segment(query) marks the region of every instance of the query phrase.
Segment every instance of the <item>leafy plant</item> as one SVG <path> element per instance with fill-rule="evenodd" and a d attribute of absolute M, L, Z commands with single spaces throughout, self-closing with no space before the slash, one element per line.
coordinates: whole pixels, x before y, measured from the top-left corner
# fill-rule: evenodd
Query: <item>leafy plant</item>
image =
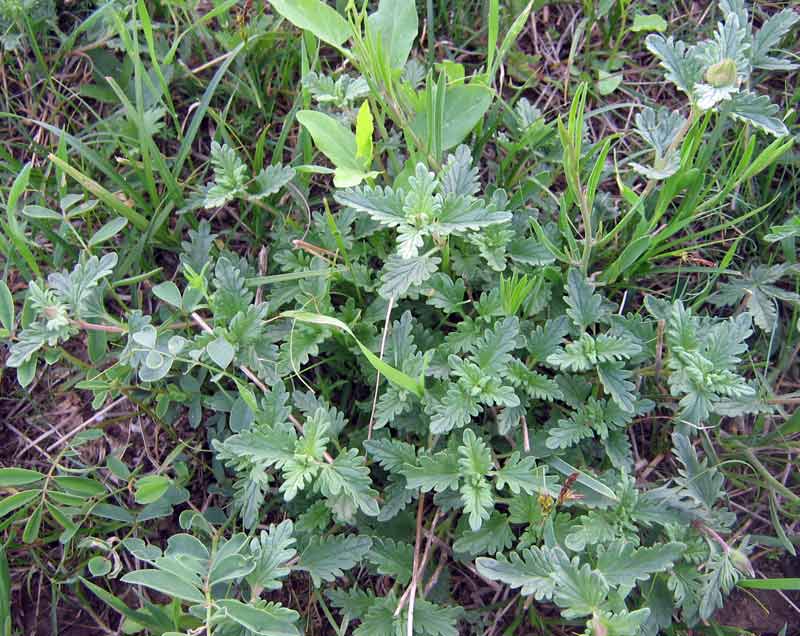
<path fill-rule="evenodd" d="M 771 426 L 797 398 L 774 399 L 768 375 L 752 371 L 774 364 L 772 341 L 800 299 L 788 285 L 798 266 L 775 259 L 737 275 L 732 269 L 744 231 L 763 224 L 770 184 L 791 139 L 764 140 L 730 118 L 783 138 L 794 123 L 756 90 L 763 72 L 792 67 L 776 50 L 798 18 L 790 9 L 774 15 L 752 34 L 744 4 L 723 0 L 721 22 L 712 38 L 691 46 L 673 38 L 659 16 L 638 14 L 627 26 L 627 3 L 584 3 L 585 15 L 614 23 L 596 29 L 605 43 L 647 30 L 646 45 L 688 101 L 689 110 L 644 106 L 634 117 L 635 144 L 623 146 L 623 132 L 597 138 L 593 124 L 618 106 L 593 104 L 589 84 L 563 87 L 571 101 L 562 118 L 524 97 L 502 100 L 516 88 L 501 71 L 534 6 L 487 4 L 485 62 L 414 54 L 420 32 L 438 25 L 431 2 L 421 17 L 413 0 L 348 3 L 341 11 L 320 0 L 271 0 L 268 8 L 216 6 L 169 40 L 170 20 L 184 20 L 181 7 L 100 7 L 85 24 L 116 52 L 97 66 L 126 59 L 125 76 L 84 89 L 111 111 L 100 128 L 118 160 L 120 174 L 82 136 L 44 127 L 60 140 L 45 169 L 31 160 L 10 180 L 0 242 L 10 273 L 0 285 L 0 331 L 20 388 L 32 392 L 50 367 L 69 368 L 69 386 L 90 395 L 97 415 L 45 446 L 46 466 L 0 468 L 0 516 L 7 549 L 0 552 L 0 614 L 12 604 L 4 563 L 9 550 L 59 547 L 59 562 L 48 574 L 84 604 L 87 590 L 122 618 L 105 631 L 192 636 L 288 636 L 301 633 L 429 635 L 511 632 L 546 606 L 560 613 L 566 627 L 592 636 L 677 634 L 711 620 L 738 582 L 754 577 L 753 546 L 791 545 L 778 515 L 798 505 L 790 483 L 777 481 L 748 447 L 744 461 L 721 461 L 716 451 L 740 444 L 726 418 L 785 442 L 796 432 L 796 418 Z M 777 539 L 745 535 L 730 498 L 745 463 L 767 480 Z M 125 441 L 98 461 L 87 448 L 120 418 L 108 412 L 126 402 L 141 420 L 142 451 Z M 253 69 L 285 47 L 297 53 L 286 66 L 279 109 L 261 85 L 275 68 Z M 205 93 L 183 113 L 173 105 L 194 87 L 209 66 L 216 66 Z M 199 43 L 223 51 L 200 69 L 184 64 Z M 796 233 L 791 218 L 765 238 L 789 246 Z M 721 262 L 708 265 L 694 251 L 725 244 Z M 604 67 L 599 93 L 613 91 L 618 60 Z M 145 424 L 159 433 L 151 449 Z"/>
<path fill-rule="evenodd" d="M 667 79 L 688 97 L 692 107 L 702 111 L 717 110 L 776 136 L 786 135 L 789 131 L 779 117 L 775 117 L 779 107 L 771 103 L 768 96 L 751 91 L 751 77 L 757 70 L 791 70 L 794 66 L 789 59 L 773 55 L 783 39 L 800 18 L 793 10 L 786 9 L 770 17 L 757 31 L 751 33 L 749 15 L 743 0 L 725 0 L 719 4 L 723 16 L 712 38 L 693 45 L 657 34 L 650 34 L 646 40 L 647 47 L 667 71 Z M 662 118 L 660 125 L 675 128 L 676 121 Z"/>

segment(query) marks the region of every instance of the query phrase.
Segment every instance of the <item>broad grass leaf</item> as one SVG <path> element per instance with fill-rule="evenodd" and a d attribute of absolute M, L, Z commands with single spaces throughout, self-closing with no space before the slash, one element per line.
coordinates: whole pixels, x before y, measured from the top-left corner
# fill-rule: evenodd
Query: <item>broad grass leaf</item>
<path fill-rule="evenodd" d="M 327 4 L 318 0 L 270 0 L 270 3 L 275 10 L 297 27 L 311 32 L 319 39 L 337 48 L 341 47 L 350 37 L 352 32 L 349 24 L 338 12 Z"/>
<path fill-rule="evenodd" d="M 403 68 L 409 56 L 418 32 L 418 20 L 416 4 L 413 0 L 380 0 L 377 11 L 368 17 L 368 27 L 376 34 L 380 35 L 384 51 L 393 70 L 398 70 Z"/>

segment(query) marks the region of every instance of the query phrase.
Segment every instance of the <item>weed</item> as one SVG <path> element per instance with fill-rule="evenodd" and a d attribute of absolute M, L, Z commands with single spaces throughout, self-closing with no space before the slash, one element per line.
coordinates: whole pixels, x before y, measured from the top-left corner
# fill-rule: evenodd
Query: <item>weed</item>
<path fill-rule="evenodd" d="M 59 630 L 59 599 L 69 597 L 103 632 L 179 635 L 558 633 L 657 635 L 714 625 L 735 587 L 792 592 L 794 577 L 757 578 L 764 555 L 795 554 L 797 397 L 797 320 L 796 216 L 775 213 L 775 202 L 790 199 L 794 122 L 760 87 L 775 73 L 795 70 L 780 48 L 798 19 L 790 8 L 758 21 L 741 2 L 722 1 L 716 31 L 693 45 L 675 37 L 662 17 L 621 2 L 582 3 L 564 76 L 551 81 L 564 96 L 553 114 L 505 77 L 533 36 L 542 3 L 466 3 L 395 1 L 326 3 L 319 0 L 221 3 L 203 14 L 183 3 L 139 3 L 127 7 L 111 2 L 82 17 L 54 54 L 41 55 L 34 36 L 53 19 L 16 12 L 5 27 L 4 48 L 26 51 L 43 70 L 76 54 L 89 56 L 95 69 L 77 90 L 97 112 L 73 117 L 7 113 L 5 126 L 33 126 L 41 136 L 27 157 L 4 156 L 6 214 L 0 223 L 5 282 L 0 283 L 0 328 L 20 405 L 56 374 L 71 395 L 89 396 L 94 414 L 73 427 L 37 434 L 8 425 L 42 458 L 32 463 L 5 457 L 1 471 L 0 627 L 9 635 L 20 623 L 9 608 L 19 555 L 28 550 L 52 588 L 51 630 Z M 625 48 L 639 42 L 681 96 L 666 107 L 646 98 L 630 110 L 629 127 L 600 135 L 597 121 L 619 107 L 596 102 L 625 88 Z M 450 16 L 459 17 L 451 35 L 471 48 L 463 55 L 442 55 L 456 44 L 438 42 Z M 786 259 L 768 253 L 779 242 Z"/>

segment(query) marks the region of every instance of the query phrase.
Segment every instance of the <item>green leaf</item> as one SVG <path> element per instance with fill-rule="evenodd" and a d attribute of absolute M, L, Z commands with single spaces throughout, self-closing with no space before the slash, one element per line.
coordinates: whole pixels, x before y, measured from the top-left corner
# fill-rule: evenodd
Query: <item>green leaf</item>
<path fill-rule="evenodd" d="M 478 438 L 471 429 L 466 429 L 463 434 L 463 442 L 458 450 L 460 457 L 458 461 L 462 475 L 466 478 L 475 477 L 482 477 L 486 475 L 493 466 L 491 451 L 483 440 Z"/>
<path fill-rule="evenodd" d="M 136 484 L 135 497 L 135 501 L 140 504 L 148 504 L 159 500 L 168 490 L 172 482 L 166 477 L 159 475 L 150 475 L 137 479 Z"/>
<path fill-rule="evenodd" d="M 577 469 L 565 461 L 557 457 L 552 457 L 547 460 L 548 465 L 558 472 L 565 476 L 570 476 L 574 473 L 578 473 L 577 482 L 578 483 L 588 488 L 596 493 L 613 501 L 619 501 L 619 499 L 612 489 L 585 472 Z"/>
<path fill-rule="evenodd" d="M 26 522 L 22 535 L 22 542 L 29 544 L 34 542 L 38 539 L 40 530 L 43 510 L 41 502 L 34 510 Z"/>
<path fill-rule="evenodd" d="M 359 341 L 347 324 L 335 318 L 302 311 L 288 311 L 282 313 L 281 316 L 307 323 L 333 327 L 350 335 L 367 358 L 372 366 L 391 382 L 400 388 L 410 392 L 419 397 L 424 396 L 424 376 L 418 379 L 414 379 L 384 362 L 376 356 Z"/>
<path fill-rule="evenodd" d="M 460 471 L 458 461 L 451 452 L 442 451 L 433 455 L 422 455 L 419 459 L 419 465 L 412 465 L 406 464 L 398 470 L 406 477 L 408 489 L 421 489 L 423 493 L 432 490 L 439 492 L 449 489 L 456 490 L 458 486 Z"/>
<path fill-rule="evenodd" d="M 217 585 L 224 582 L 238 580 L 251 574 L 256 566 L 250 556 L 241 553 L 247 542 L 247 537 L 242 533 L 237 533 L 227 541 L 223 541 L 213 558 L 208 566 L 208 580 L 210 585 Z M 190 557 L 198 559 L 199 567 L 204 568 L 208 560 L 207 551 L 202 543 L 198 542 L 197 548 L 203 548 L 194 552 Z"/>
<path fill-rule="evenodd" d="M 53 519 L 64 528 L 64 531 L 58 540 L 63 544 L 66 544 L 78 530 L 78 526 L 73 521 L 69 511 L 47 502 L 47 508 Z"/>
<path fill-rule="evenodd" d="M 381 276 L 382 284 L 379 290 L 380 295 L 388 299 L 393 297 L 397 299 L 402 298 L 411 287 L 421 285 L 436 272 L 441 259 L 435 256 L 423 255 L 407 258 L 396 255 L 392 255 L 387 259 Z"/>
<path fill-rule="evenodd" d="M 644 31 L 651 32 L 653 31 L 662 32 L 667 29 L 667 23 L 659 14 L 641 14 L 637 13 L 634 17 L 633 23 L 630 28 L 632 32 L 640 32 Z"/>
<path fill-rule="evenodd" d="M 427 297 L 427 303 L 442 310 L 446 314 L 457 313 L 461 312 L 466 288 L 463 280 L 459 278 L 454 280 L 444 273 L 435 273 L 429 280 L 428 284 L 425 287 L 424 292 Z"/>
<path fill-rule="evenodd" d="M 256 586 L 268 590 L 275 590 L 280 589 L 282 585 L 281 580 L 290 574 L 291 569 L 287 562 L 292 560 L 296 554 L 294 546 L 295 540 L 292 535 L 294 528 L 292 521 L 287 519 L 276 526 L 272 523 L 266 531 L 262 530 L 259 536 L 252 539 L 250 543 L 250 551 L 255 560 L 255 569 L 245 578 L 251 586 Z"/>
<path fill-rule="evenodd" d="M 358 147 L 356 137 L 351 130 L 342 125 L 339 121 L 324 113 L 308 110 L 302 110 L 297 113 L 296 118 L 312 137 L 317 148 L 333 163 L 336 168 L 343 168 L 351 171 L 356 174 L 364 174 L 364 169 L 358 158 Z"/>
<path fill-rule="evenodd" d="M 206 346 L 206 351 L 213 362 L 223 369 L 227 368 L 233 360 L 235 353 L 234 347 L 223 337 L 219 337 Z"/>
<path fill-rule="evenodd" d="M 561 390 L 556 382 L 550 378 L 544 375 L 528 369 L 520 360 L 511 360 L 508 369 L 508 379 L 511 384 L 516 387 L 521 387 L 530 398 L 541 400 L 550 401 L 563 398 Z"/>
<path fill-rule="evenodd" d="M 91 247 L 98 245 L 112 238 L 128 225 L 128 220 L 123 217 L 118 217 L 108 222 L 95 232 L 89 240 L 87 244 Z"/>
<path fill-rule="evenodd" d="M 412 565 L 414 548 L 411 544 L 387 539 L 375 539 L 367 556 L 368 560 L 377 567 L 378 574 L 389 576 L 397 580 L 400 584 L 405 585 L 410 581 L 412 574 Z"/>
<path fill-rule="evenodd" d="M 592 614 L 601 609 L 608 592 L 608 585 L 600 573 L 591 569 L 588 564 L 578 567 L 576 558 L 569 562 L 565 557 L 558 559 L 554 577 L 557 582 L 553 598 L 556 604 L 563 608 L 562 616 L 569 619 Z"/>
<path fill-rule="evenodd" d="M 17 368 L 18 378 L 21 386 L 26 386 L 32 379 L 32 372 L 35 372 L 37 357 L 34 355 L 47 343 L 46 333 L 42 333 L 43 330 L 32 327 L 22 331 L 17 342 L 13 343 L 10 350 L 10 354 L 6 360 L 6 365 L 10 368 Z M 23 380 L 23 374 L 26 369 L 29 373 L 26 383 Z"/>
<path fill-rule="evenodd" d="M 490 514 L 494 506 L 494 499 L 490 485 L 486 479 L 482 478 L 472 478 L 465 480 L 460 489 L 461 499 L 465 512 L 469 515 L 468 519 L 470 527 L 472 531 L 478 531 L 485 520 L 489 519 Z"/>
<path fill-rule="evenodd" d="M 29 490 L 16 493 L 12 495 L 0 499 L 0 518 L 27 504 L 41 495 L 41 490 Z"/>
<path fill-rule="evenodd" d="M 598 72 L 597 88 L 599 95 L 606 96 L 612 94 L 622 84 L 623 78 L 622 72 L 609 72 L 599 68 Z"/>
<path fill-rule="evenodd" d="M 252 194 L 253 197 L 260 199 L 265 198 L 278 192 L 294 178 L 296 172 L 294 168 L 287 166 L 271 165 L 261 171 L 255 178 L 256 189 Z"/>
<path fill-rule="evenodd" d="M 110 560 L 100 555 L 92 557 L 88 562 L 87 566 L 90 572 L 93 577 L 103 577 L 111 572 L 112 564 Z"/>
<path fill-rule="evenodd" d="M 649 34 L 645 41 L 646 46 L 650 52 L 658 58 L 661 65 L 667 72 L 667 79 L 673 83 L 688 96 L 692 97 L 695 84 L 701 80 L 701 67 L 693 55 L 693 51 L 683 41 L 675 41 L 673 37 L 666 38 L 656 34 Z"/>
<path fill-rule="evenodd" d="M 289 460 L 294 458 L 294 452 L 296 437 L 293 431 L 288 432 L 280 429 L 276 426 L 273 430 L 265 427 L 252 431 L 244 431 L 238 434 L 229 436 L 223 443 L 218 440 L 213 440 L 213 447 L 217 451 L 219 460 L 234 463 L 243 460 L 262 463 L 265 468 L 275 465 L 281 467 Z"/>
<path fill-rule="evenodd" d="M 644 633 L 644 624 L 650 616 L 651 612 L 651 608 L 646 607 L 630 612 L 627 611 L 615 612 L 602 611 L 595 613 L 593 617 L 589 623 L 592 627 L 594 634 L 606 634 L 609 636 L 638 636 Z M 669 624 L 671 625 L 671 615 Z"/>
<path fill-rule="evenodd" d="M 593 287 L 585 277 L 578 270 L 573 268 L 568 273 L 566 290 L 567 294 L 564 299 L 568 306 L 567 313 L 576 325 L 583 330 L 599 321 L 604 315 L 602 297 L 595 293 Z"/>
<path fill-rule="evenodd" d="M 551 599 L 555 589 L 555 582 L 552 577 L 552 571 L 553 551 L 546 548 L 533 547 L 519 552 L 513 552 L 507 557 L 501 555 L 496 559 L 484 557 L 478 558 L 475 563 L 478 573 L 482 576 L 491 580 L 503 582 L 513 588 L 521 588 L 521 595 L 526 596 L 532 595 L 539 601 Z"/>
<path fill-rule="evenodd" d="M 167 281 L 157 285 L 152 288 L 152 293 L 161 300 L 177 308 L 181 308 L 182 304 L 182 297 L 180 291 L 175 283 L 171 281 Z"/>
<path fill-rule="evenodd" d="M 769 70 L 793 70 L 798 66 L 784 58 L 773 57 L 768 54 L 773 50 L 778 47 L 781 41 L 800 19 L 800 15 L 791 9 L 787 8 L 769 17 L 753 37 L 750 53 L 751 62 L 754 68 Z"/>
<path fill-rule="evenodd" d="M 577 522 L 572 525 L 564 540 L 564 546 L 577 553 L 585 552 L 587 546 L 592 546 L 614 540 L 616 533 L 613 517 L 601 511 L 590 510 L 587 514 L 580 517 Z"/>
<path fill-rule="evenodd" d="M 686 490 L 689 495 L 698 503 L 703 505 L 710 510 L 723 495 L 724 475 L 714 466 L 709 466 L 707 459 L 700 460 L 690 440 L 684 435 L 678 432 L 672 433 L 673 453 L 682 466 L 679 470 L 680 476 L 677 480 Z"/>
<path fill-rule="evenodd" d="M 308 545 L 301 553 L 296 568 L 308 572 L 311 576 L 315 586 L 320 586 L 322 581 L 330 582 L 343 575 L 344 571 L 352 568 L 365 557 L 371 548 L 372 542 L 369 537 L 363 536 L 350 535 L 348 536 L 312 537 Z"/>
<path fill-rule="evenodd" d="M 235 198 L 244 194 L 247 177 L 247 167 L 234 150 L 226 145 L 220 145 L 217 141 L 212 141 L 210 157 L 210 161 L 214 171 L 214 181 L 207 189 L 203 203 L 206 208 L 220 207 Z"/>
<path fill-rule="evenodd" d="M 702 579 L 701 597 L 699 607 L 699 614 L 702 619 L 707 620 L 711 618 L 717 609 L 721 608 L 723 604 L 723 594 L 728 594 L 733 588 L 741 576 L 733 561 L 733 554 L 738 551 L 732 550 L 728 552 L 715 552 L 704 566 L 704 573 Z"/>
<path fill-rule="evenodd" d="M 9 333 L 13 331 L 14 324 L 15 310 L 13 299 L 11 292 L 5 281 L 0 280 L 0 323 Z"/>
<path fill-rule="evenodd" d="M 107 494 L 105 486 L 94 479 L 71 476 L 57 476 L 52 479 L 60 488 L 73 493 L 87 497 L 100 497 Z"/>
<path fill-rule="evenodd" d="M 30 218 L 59 221 L 63 219 L 62 215 L 48 208 L 36 205 L 26 205 L 22 210 L 22 214 Z"/>
<path fill-rule="evenodd" d="M 221 599 L 216 602 L 217 606 L 221 608 L 226 616 L 252 633 L 259 636 L 299 636 L 300 633 L 294 624 L 299 618 L 298 613 L 284 607 L 278 603 L 266 603 L 257 601 L 246 604 L 234 599 Z"/>
<path fill-rule="evenodd" d="M 364 446 L 369 454 L 387 471 L 393 471 L 404 464 L 414 465 L 416 462 L 416 448 L 412 444 L 394 439 L 373 439 L 364 442 Z"/>
<path fill-rule="evenodd" d="M 399 188 L 398 189 L 364 186 L 363 187 L 334 192 L 334 199 L 340 204 L 368 215 L 376 221 L 388 227 L 395 227 L 406 222 L 405 207 L 406 192 Z"/>
<path fill-rule="evenodd" d="M 374 128 L 373 119 L 368 100 L 364 100 L 358 112 L 356 120 L 356 131 L 355 136 L 357 149 L 356 154 L 357 159 L 361 160 L 367 169 L 371 163 L 373 155 L 373 139 Z"/>
<path fill-rule="evenodd" d="M 514 495 L 524 492 L 531 494 L 538 494 L 546 489 L 545 471 L 544 467 L 537 467 L 535 458 L 531 456 L 520 458 L 519 452 L 515 451 L 510 455 L 501 469 L 494 471 L 497 490 L 502 489 L 508 486 Z"/>
<path fill-rule="evenodd" d="M 0 636 L 12 636 L 11 611 L 11 581 L 7 557 L 4 546 L 0 546 Z"/>
<path fill-rule="evenodd" d="M 457 606 L 443 606 L 432 603 L 420 597 L 415 603 L 413 616 L 414 634 L 421 636 L 458 636 L 457 621 L 463 610 Z M 407 625 L 407 611 L 400 622 L 403 626 Z"/>
<path fill-rule="evenodd" d="M 165 571 L 150 569 L 144 569 L 129 573 L 122 577 L 121 581 L 134 585 L 142 585 L 167 595 L 196 604 L 205 604 L 205 599 L 201 592 L 195 587 L 176 575 Z"/>
<path fill-rule="evenodd" d="M 349 23 L 334 9 L 320 0 L 270 0 L 270 3 L 275 10 L 300 29 L 308 30 L 321 40 L 337 48 L 341 47 L 350 37 L 352 33 Z"/>
<path fill-rule="evenodd" d="M 166 626 L 151 618 L 149 614 L 131 609 L 120 599 L 82 577 L 79 577 L 80 581 L 101 600 L 106 604 L 137 625 L 144 625 L 156 633 L 162 632 L 169 627 L 173 625 L 171 621 L 168 621 Z"/>
<path fill-rule="evenodd" d="M 666 108 L 653 109 L 646 106 L 635 116 L 636 132 L 644 141 L 648 143 L 655 152 L 656 158 L 662 158 L 666 157 L 671 146 L 686 123 L 686 119 L 677 111 L 672 111 Z"/>
<path fill-rule="evenodd" d="M 444 112 L 447 113 L 442 132 L 442 150 L 447 150 L 456 146 L 462 142 L 483 117 L 494 99 L 494 90 L 476 80 L 469 84 L 461 84 L 448 88 L 445 94 Z M 425 138 L 430 114 L 425 110 L 418 114 L 412 123 L 412 128 L 420 137 Z"/>
<path fill-rule="evenodd" d="M 476 344 L 475 359 L 482 372 L 488 376 L 493 376 L 501 374 L 512 360 L 510 353 L 518 347 L 519 321 L 516 317 L 512 316 L 496 323 L 493 329 L 487 329 Z"/>
<path fill-rule="evenodd" d="M 635 387 L 634 383 L 628 380 L 633 373 L 623 367 L 621 363 L 602 363 L 597 366 L 597 371 L 604 388 L 620 408 L 624 411 L 630 413 L 635 412 L 635 408 L 636 400 L 633 391 Z"/>
<path fill-rule="evenodd" d="M 779 110 L 778 106 L 772 103 L 767 95 L 761 95 L 748 91 L 743 91 L 734 95 L 727 104 L 728 112 L 734 117 L 746 123 L 750 123 L 765 132 L 778 137 L 789 135 L 788 129 L 781 119 L 775 116 Z"/>
<path fill-rule="evenodd" d="M 7 233 L 8 238 L 19 253 L 32 273 L 37 277 L 41 277 L 41 272 L 35 259 L 28 245 L 30 241 L 24 234 L 24 230 L 17 218 L 17 210 L 20 199 L 27 188 L 33 163 L 28 161 L 15 177 L 5 203 L 6 211 L 6 223 L 0 223 Z"/>
<path fill-rule="evenodd" d="M 338 497 L 340 493 L 348 498 L 365 514 L 369 516 L 376 516 L 380 513 L 377 499 L 378 494 L 372 487 L 372 482 L 369 475 L 369 470 L 365 465 L 365 458 L 358 455 L 354 448 L 339 454 L 332 464 L 321 464 L 319 475 L 319 487 L 323 495 L 330 497 Z"/>
<path fill-rule="evenodd" d="M 478 531 L 467 530 L 453 543 L 453 551 L 466 553 L 472 556 L 483 554 L 495 554 L 513 545 L 514 537 L 506 516 L 493 511 L 490 517 Z"/>
<path fill-rule="evenodd" d="M 100 258 L 93 256 L 75 266 L 71 272 L 53 272 L 48 277 L 48 287 L 53 291 L 56 298 L 69 306 L 76 315 L 80 317 L 89 310 L 88 303 L 94 290 L 102 283 L 104 279 L 112 275 L 118 260 L 117 254 L 112 252 L 104 255 Z"/>
<path fill-rule="evenodd" d="M 549 428 L 547 432 L 547 438 L 545 444 L 549 449 L 565 449 L 578 444 L 581 440 L 589 438 L 593 436 L 594 432 L 586 418 L 580 412 L 572 414 L 569 418 L 562 418 L 558 420 L 557 425 Z"/>
<path fill-rule="evenodd" d="M 684 544 L 675 542 L 646 547 L 637 548 L 632 544 L 617 541 L 605 548 L 600 548 L 598 552 L 597 568 L 602 574 L 607 583 L 612 586 L 634 586 L 639 581 L 647 580 L 651 574 L 671 569 L 673 564 L 681 558 L 686 548 Z"/>
<path fill-rule="evenodd" d="M 370 15 L 367 22 L 372 33 L 380 36 L 382 43 L 382 48 L 387 57 L 390 67 L 395 70 L 399 70 L 403 68 L 409 56 L 418 32 L 418 20 L 416 4 L 415 0 L 380 0 L 377 11 Z"/>
<path fill-rule="evenodd" d="M 433 412 L 430 422 L 430 431 L 435 434 L 443 434 L 455 428 L 462 428 L 470 423 L 472 418 L 478 415 L 482 410 L 476 397 L 471 394 L 470 387 L 461 381 L 456 383 L 450 383 L 446 393 L 442 399 L 434 404 Z M 475 365 L 470 366 L 471 371 L 480 375 L 482 371 Z"/>
<path fill-rule="evenodd" d="M 751 589 L 774 590 L 778 590 L 795 591 L 800 590 L 800 578 L 770 578 L 768 579 L 747 579 L 741 580 L 736 584 L 740 587 Z"/>
<path fill-rule="evenodd" d="M 0 487 L 14 487 L 34 483 L 44 479 L 44 475 L 34 470 L 19 468 L 0 468 Z"/>

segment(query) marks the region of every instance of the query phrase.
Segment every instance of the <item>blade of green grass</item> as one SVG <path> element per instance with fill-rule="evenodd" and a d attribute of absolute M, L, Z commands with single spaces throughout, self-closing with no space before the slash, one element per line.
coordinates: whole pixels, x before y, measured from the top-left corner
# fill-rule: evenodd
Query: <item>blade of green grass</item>
<path fill-rule="evenodd" d="M 147 231 L 149 224 L 148 220 L 101 185 L 61 159 L 52 154 L 47 156 L 51 162 L 60 168 L 67 174 L 118 214 L 124 217 L 135 227 L 141 231 Z"/>
<path fill-rule="evenodd" d="M 177 180 L 188 156 L 203 119 L 204 118 L 217 87 L 233 61 L 245 46 L 246 42 L 241 42 L 238 46 L 233 49 L 217 70 L 205 91 L 197 109 L 195 111 L 187 131 L 186 135 L 183 139 L 177 155 L 173 171 L 173 175 Z"/>

